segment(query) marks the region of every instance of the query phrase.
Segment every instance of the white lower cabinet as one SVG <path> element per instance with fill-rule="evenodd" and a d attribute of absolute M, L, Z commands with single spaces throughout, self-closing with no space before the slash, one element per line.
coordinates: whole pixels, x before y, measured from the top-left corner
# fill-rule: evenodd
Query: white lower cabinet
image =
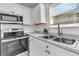
<path fill-rule="evenodd" d="M 49 56 L 78 56 L 78 55 L 70 51 L 64 49 L 56 46 L 54 45 L 49 44 L 48 50 L 49 54 Z"/>
<path fill-rule="evenodd" d="M 44 42 L 39 40 L 35 38 L 30 36 L 29 45 L 30 52 L 30 56 L 46 56 L 47 53 L 45 51 L 45 46 L 46 42 L 45 44 Z"/>
<path fill-rule="evenodd" d="M 78 55 L 74 53 L 64 49 L 56 46 L 43 41 L 38 39 L 39 38 L 37 38 L 30 36 L 29 42 L 30 56 L 76 56 Z"/>
<path fill-rule="evenodd" d="M 46 49 L 47 43 L 43 41 L 39 40 L 37 40 L 37 42 L 38 48 L 37 48 L 39 52 L 37 53 L 39 57 L 40 56 L 47 56 L 48 54 L 46 51 Z"/>

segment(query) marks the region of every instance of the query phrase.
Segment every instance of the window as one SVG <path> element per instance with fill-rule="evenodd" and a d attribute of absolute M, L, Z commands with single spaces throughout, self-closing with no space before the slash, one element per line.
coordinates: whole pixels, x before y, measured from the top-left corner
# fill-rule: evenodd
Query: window
<path fill-rule="evenodd" d="M 58 23 L 63 24 L 68 24 L 79 23 L 79 3 L 64 3 L 60 4 L 56 4 L 54 7 L 53 4 L 50 6 L 50 24 L 52 24 L 57 25 Z"/>

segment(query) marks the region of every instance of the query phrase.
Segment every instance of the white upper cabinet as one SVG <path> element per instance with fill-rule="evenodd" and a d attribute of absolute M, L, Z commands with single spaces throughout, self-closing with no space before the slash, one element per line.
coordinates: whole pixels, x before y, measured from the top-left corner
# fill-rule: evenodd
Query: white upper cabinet
<path fill-rule="evenodd" d="M 0 13 L 4 13 L 11 14 L 18 15 L 22 16 L 22 7 L 19 5 L 15 3 L 0 3 Z"/>
<path fill-rule="evenodd" d="M 32 24 L 31 21 L 31 8 L 22 6 L 17 4 L 15 8 L 14 9 L 14 14 L 21 16 L 23 16 L 23 24 L 26 25 L 31 25 Z"/>
<path fill-rule="evenodd" d="M 0 3 L 0 14 L 1 12 L 6 13 L 13 13 L 13 9 L 14 9 L 16 4 L 14 3 Z"/>
<path fill-rule="evenodd" d="M 32 10 L 32 18 L 33 24 L 46 23 L 46 19 L 45 12 L 45 4 L 39 4 L 34 8 Z"/>
<path fill-rule="evenodd" d="M 32 25 L 31 20 L 31 8 L 25 7 L 27 8 L 23 8 L 23 23 L 26 25 Z"/>
<path fill-rule="evenodd" d="M 17 4 L 13 10 L 15 15 L 17 15 L 22 16 L 23 14 L 23 8 L 19 5 Z"/>

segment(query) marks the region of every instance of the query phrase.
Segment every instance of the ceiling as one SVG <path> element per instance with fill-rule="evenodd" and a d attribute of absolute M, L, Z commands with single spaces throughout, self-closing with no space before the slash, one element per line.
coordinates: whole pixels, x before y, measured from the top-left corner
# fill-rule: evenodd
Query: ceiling
<path fill-rule="evenodd" d="M 18 3 L 21 5 L 28 7 L 33 8 L 37 5 L 39 4 L 37 3 Z"/>

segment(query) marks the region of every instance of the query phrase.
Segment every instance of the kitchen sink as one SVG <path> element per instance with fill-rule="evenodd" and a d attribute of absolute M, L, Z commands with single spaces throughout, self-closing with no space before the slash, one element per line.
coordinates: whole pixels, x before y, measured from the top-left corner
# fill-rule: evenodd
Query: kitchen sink
<path fill-rule="evenodd" d="M 67 38 L 61 37 L 59 35 L 59 37 L 51 35 L 46 35 L 42 36 L 38 36 L 45 39 L 50 39 L 51 41 L 55 41 L 61 43 L 67 44 L 70 45 L 75 44 L 73 43 L 77 40 Z"/>
<path fill-rule="evenodd" d="M 46 35 L 44 36 L 39 36 L 42 38 L 47 39 L 51 39 L 57 36 L 50 35 Z"/>
<path fill-rule="evenodd" d="M 62 38 L 58 37 L 52 40 L 58 42 L 71 45 L 74 44 L 75 40 L 74 39 Z"/>

